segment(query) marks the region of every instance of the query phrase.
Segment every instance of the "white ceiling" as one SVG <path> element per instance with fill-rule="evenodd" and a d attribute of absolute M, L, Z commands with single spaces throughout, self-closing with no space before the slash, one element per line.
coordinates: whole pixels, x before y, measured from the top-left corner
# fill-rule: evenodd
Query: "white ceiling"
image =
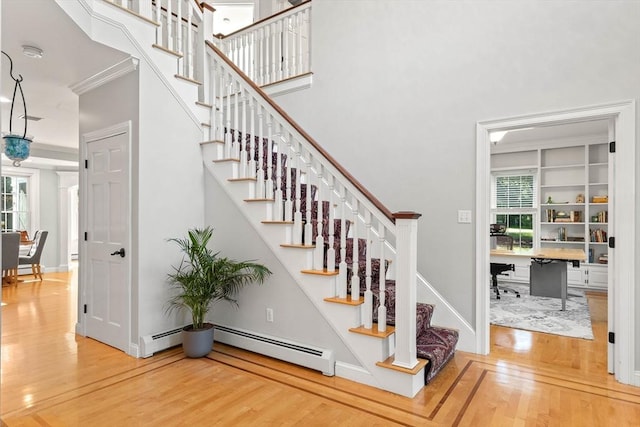
<path fill-rule="evenodd" d="M 38 122 L 28 121 L 27 135 L 33 136 L 33 147 L 43 144 L 59 147 L 68 154 L 71 149 L 78 149 L 78 97 L 68 88 L 129 56 L 90 40 L 52 0 L 2 0 L 1 49 L 12 58 L 14 76 L 23 75 L 22 86 L 26 101 L 28 115 L 44 118 Z M 9 60 L 2 54 L 2 73 L 0 94 L 11 100 L 14 84 L 9 75 Z M 24 120 L 18 118 L 23 112 L 22 100 L 18 92 L 15 103 L 12 131 L 21 135 L 24 131 Z M 33 59 L 22 55 L 22 45 L 30 45 L 38 47 L 44 51 L 43 59 Z M 0 108 L 2 116 L 2 131 L 8 133 L 10 104 L 3 103 Z"/>

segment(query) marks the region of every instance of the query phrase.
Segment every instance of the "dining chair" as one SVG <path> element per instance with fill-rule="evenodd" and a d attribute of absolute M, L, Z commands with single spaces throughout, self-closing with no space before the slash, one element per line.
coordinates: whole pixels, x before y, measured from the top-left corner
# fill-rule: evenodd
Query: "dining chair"
<path fill-rule="evenodd" d="M 40 261 L 43 249 L 48 235 L 48 230 L 36 232 L 34 239 L 34 242 L 28 255 L 23 257 L 19 257 L 19 265 L 23 265 L 30 264 L 32 269 L 32 274 L 41 281 L 43 280 L 41 269 Z"/>
<path fill-rule="evenodd" d="M 2 264 L 3 280 L 10 284 L 17 284 L 17 278 L 19 259 L 20 233 L 16 232 L 2 232 Z"/>

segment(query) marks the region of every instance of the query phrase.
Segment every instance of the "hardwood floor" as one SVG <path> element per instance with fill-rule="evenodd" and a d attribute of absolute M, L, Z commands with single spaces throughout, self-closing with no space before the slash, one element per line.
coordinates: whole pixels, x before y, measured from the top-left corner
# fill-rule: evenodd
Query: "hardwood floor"
<path fill-rule="evenodd" d="M 186 359 L 178 347 L 146 359 L 136 359 L 108 346 L 74 334 L 76 310 L 75 275 L 47 273 L 42 283 L 26 281 L 15 287 L 3 287 L 0 412 L 3 425 L 12 426 L 266 426 L 394 426 L 623 426 L 640 425 L 640 389 L 619 384 L 606 371 L 606 296 L 595 294 L 589 297 L 596 339 L 588 341 L 496 327 L 492 329 L 492 352 L 488 357 L 459 352 L 436 379 L 412 400 L 335 377 L 326 377 L 313 371 L 216 343 L 208 358 Z"/>

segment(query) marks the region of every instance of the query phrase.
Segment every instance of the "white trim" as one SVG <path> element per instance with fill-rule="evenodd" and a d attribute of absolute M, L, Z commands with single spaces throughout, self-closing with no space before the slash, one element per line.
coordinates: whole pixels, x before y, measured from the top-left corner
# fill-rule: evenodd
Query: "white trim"
<path fill-rule="evenodd" d="M 488 230 L 489 226 L 490 170 L 490 149 L 489 132 L 496 130 L 503 130 L 544 125 L 553 125 L 581 121 L 614 118 L 616 127 L 616 169 L 614 173 L 614 187 L 616 240 L 615 259 L 613 277 L 616 288 L 615 297 L 615 316 L 614 323 L 616 327 L 615 376 L 618 381 L 628 384 L 637 384 L 638 378 L 634 376 L 635 350 L 635 243 L 636 239 L 635 224 L 636 208 L 635 204 L 636 158 L 635 152 L 636 116 L 635 99 L 615 103 L 480 122 L 476 126 L 476 263 L 476 351 L 484 355 L 489 352 L 489 243 Z"/>
<path fill-rule="evenodd" d="M 87 92 L 110 82 L 133 71 L 137 70 L 139 60 L 133 57 L 129 57 L 96 74 L 68 87 L 77 95 L 81 95 Z"/>
<path fill-rule="evenodd" d="M 268 84 L 261 87 L 264 92 L 273 98 L 282 95 L 310 88 L 312 85 L 313 75 L 311 72 L 306 74 L 292 77 L 285 80 Z"/>

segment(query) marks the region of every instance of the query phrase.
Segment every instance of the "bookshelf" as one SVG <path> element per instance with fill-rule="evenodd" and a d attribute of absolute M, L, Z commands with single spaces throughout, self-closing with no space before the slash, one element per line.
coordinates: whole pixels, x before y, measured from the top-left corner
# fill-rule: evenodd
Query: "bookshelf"
<path fill-rule="evenodd" d="M 573 286 L 603 289 L 607 289 L 607 270 L 609 215 L 608 197 L 609 187 L 608 143 L 602 142 L 604 138 L 591 137 L 585 142 L 573 141 L 562 146 L 541 143 L 536 147 L 531 147 L 523 151 L 501 152 L 492 155 L 492 170 L 497 171 L 521 168 L 524 164 L 530 170 L 537 170 L 537 193 L 538 206 L 536 218 L 534 247 L 543 248 L 579 248 L 584 250 L 587 255 L 587 261 L 578 268 L 568 267 L 568 283 Z M 514 280 L 529 280 L 521 274 Z"/>

